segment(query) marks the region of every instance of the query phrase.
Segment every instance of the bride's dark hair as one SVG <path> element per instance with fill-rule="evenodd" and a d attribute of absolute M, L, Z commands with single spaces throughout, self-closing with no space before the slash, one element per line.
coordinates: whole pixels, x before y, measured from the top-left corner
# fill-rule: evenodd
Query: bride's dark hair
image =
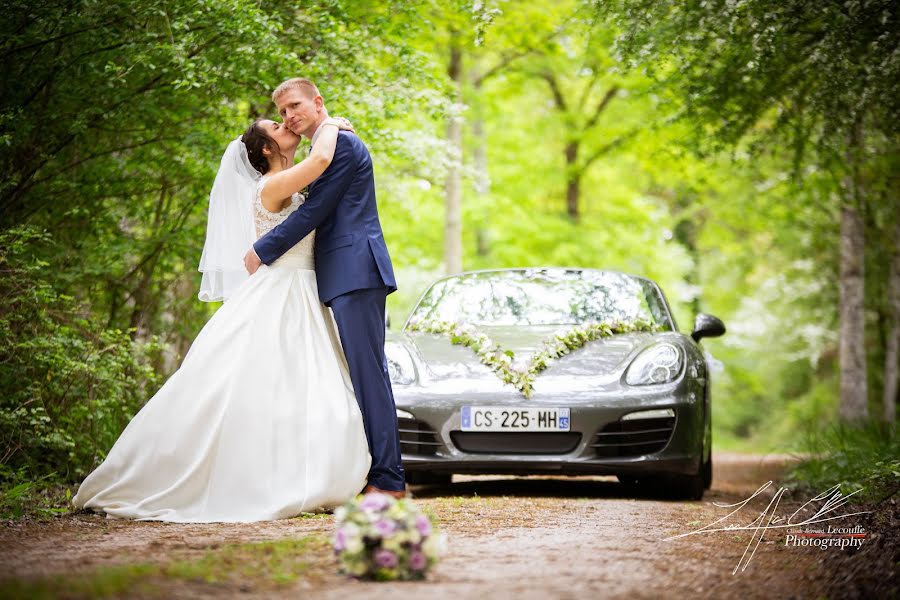
<path fill-rule="evenodd" d="M 272 152 L 278 152 L 278 146 L 274 140 L 266 133 L 260 124 L 263 119 L 259 119 L 248 127 L 241 138 L 246 147 L 250 163 L 260 174 L 264 175 L 269 169 L 269 161 L 263 153 L 263 148 L 267 148 Z"/>

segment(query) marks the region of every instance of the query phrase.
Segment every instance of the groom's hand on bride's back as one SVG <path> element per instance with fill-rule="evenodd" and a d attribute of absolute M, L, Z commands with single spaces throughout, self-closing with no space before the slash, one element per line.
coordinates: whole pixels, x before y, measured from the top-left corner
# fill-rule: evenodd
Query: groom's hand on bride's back
<path fill-rule="evenodd" d="M 261 265 L 262 263 L 252 247 L 245 255 L 244 260 L 245 267 L 249 274 L 253 275 Z"/>

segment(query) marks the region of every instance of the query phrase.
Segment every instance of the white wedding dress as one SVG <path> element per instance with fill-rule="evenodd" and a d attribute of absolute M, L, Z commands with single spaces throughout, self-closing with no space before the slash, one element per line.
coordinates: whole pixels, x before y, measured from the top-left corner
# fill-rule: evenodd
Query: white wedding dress
<path fill-rule="evenodd" d="M 272 264 L 260 267 L 210 319 L 196 338 L 180 367 L 130 422 L 101 465 L 85 479 L 73 500 L 75 506 L 104 512 L 110 517 L 179 522 L 248 522 L 292 517 L 302 512 L 340 505 L 363 489 L 371 461 L 362 420 L 332 312 L 319 301 L 313 255 L 314 237 L 312 233 Z M 275 214 L 262 207 L 259 194 L 266 181 L 265 176 L 258 184 L 254 213 L 258 236 L 264 235 L 302 204 L 302 197 L 295 193 L 290 206 Z"/>

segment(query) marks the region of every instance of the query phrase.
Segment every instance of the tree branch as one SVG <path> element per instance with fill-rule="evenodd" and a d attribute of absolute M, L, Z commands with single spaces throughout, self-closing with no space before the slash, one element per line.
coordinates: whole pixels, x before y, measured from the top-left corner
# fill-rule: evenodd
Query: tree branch
<path fill-rule="evenodd" d="M 11 194 L 0 201 L 4 210 L 26 192 L 34 187 L 36 183 L 34 177 L 39 170 L 77 138 L 77 134 L 70 133 L 51 151 L 47 154 L 35 165 L 26 170 L 17 187 Z M 140 87 L 111 105 L 100 109 L 95 112 L 109 114 L 125 103 L 142 94 L 152 89 L 164 79 L 165 73 L 160 73 Z M 204 43 L 196 47 L 188 54 L 188 58 L 193 58 L 221 38 L 224 34 L 215 34 Z M 43 178 L 38 181 L 44 181 L 49 178 Z M 92 125 L 88 125 L 89 130 Z"/>
<path fill-rule="evenodd" d="M 613 85 L 607 92 L 597 106 L 593 114 L 586 124 L 585 129 L 590 129 L 596 124 L 600 116 L 612 99 L 618 92 L 620 88 L 618 85 Z"/>
<path fill-rule="evenodd" d="M 60 174 L 65 172 L 93 159 L 118 152 L 137 148 L 158 142 L 168 140 L 175 141 L 177 138 L 163 136 L 140 141 L 125 145 L 107 149 L 87 155 L 81 158 L 63 166 L 44 177 L 40 178 L 36 178 L 32 180 L 32 186 L 39 184 L 54 178 Z"/>
<path fill-rule="evenodd" d="M 545 44 L 549 42 L 558 35 L 559 30 L 553 30 L 539 40 L 538 44 L 528 46 L 516 52 L 509 53 L 502 57 L 497 64 L 490 68 L 482 74 L 477 76 L 473 79 L 473 84 L 477 87 L 481 86 L 486 80 L 500 72 L 514 62 L 531 54 L 536 52 L 536 46 Z"/>
<path fill-rule="evenodd" d="M 95 25 L 72 31 L 50 38 L 38 41 L 21 46 L 12 48 L 3 52 L 0 56 L 0 60 L 4 60 L 14 54 L 36 48 L 80 34 L 100 29 L 105 29 L 110 26 L 125 20 L 127 17 L 120 17 L 104 23 L 99 23 Z"/>
<path fill-rule="evenodd" d="M 554 100 L 558 108 L 565 112 L 568 112 L 568 107 L 560 89 L 558 82 L 553 74 L 550 71 L 546 70 L 539 75 L 549 84 Z"/>
<path fill-rule="evenodd" d="M 592 70 L 592 76 L 590 82 L 586 85 L 582 93 L 578 103 L 579 110 L 583 109 L 586 103 L 591 91 L 599 78 L 601 74 L 596 70 Z M 588 128 L 591 126 L 589 124 Z"/>
<path fill-rule="evenodd" d="M 602 156 L 608 153 L 614 149 L 622 145 L 627 141 L 635 137 L 641 130 L 639 129 L 635 129 L 620 136 L 608 143 L 600 147 L 583 162 L 580 168 L 581 172 L 585 170 L 594 162 Z"/>

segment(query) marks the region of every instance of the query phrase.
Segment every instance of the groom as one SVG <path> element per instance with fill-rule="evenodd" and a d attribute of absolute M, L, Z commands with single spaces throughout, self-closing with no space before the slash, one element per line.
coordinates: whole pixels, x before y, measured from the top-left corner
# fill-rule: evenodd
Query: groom
<path fill-rule="evenodd" d="M 310 185 L 308 199 L 281 224 L 257 241 L 245 257 L 245 265 L 252 275 L 262 263 L 270 264 L 316 228 L 315 255 L 318 290 L 321 301 L 332 308 L 348 363 L 352 382 L 364 421 L 372 463 L 365 492 L 378 491 L 400 498 L 405 496 L 405 480 L 401 459 L 396 412 L 384 350 L 386 296 L 396 290 L 396 283 L 377 212 L 372 161 L 367 149 L 358 137 L 346 131 L 340 131 L 332 163 L 320 177 Z M 314 146 L 321 124 L 329 117 L 316 85 L 307 79 L 295 78 L 281 83 L 274 91 L 272 97 L 286 126 L 296 134 L 307 137 Z"/>

